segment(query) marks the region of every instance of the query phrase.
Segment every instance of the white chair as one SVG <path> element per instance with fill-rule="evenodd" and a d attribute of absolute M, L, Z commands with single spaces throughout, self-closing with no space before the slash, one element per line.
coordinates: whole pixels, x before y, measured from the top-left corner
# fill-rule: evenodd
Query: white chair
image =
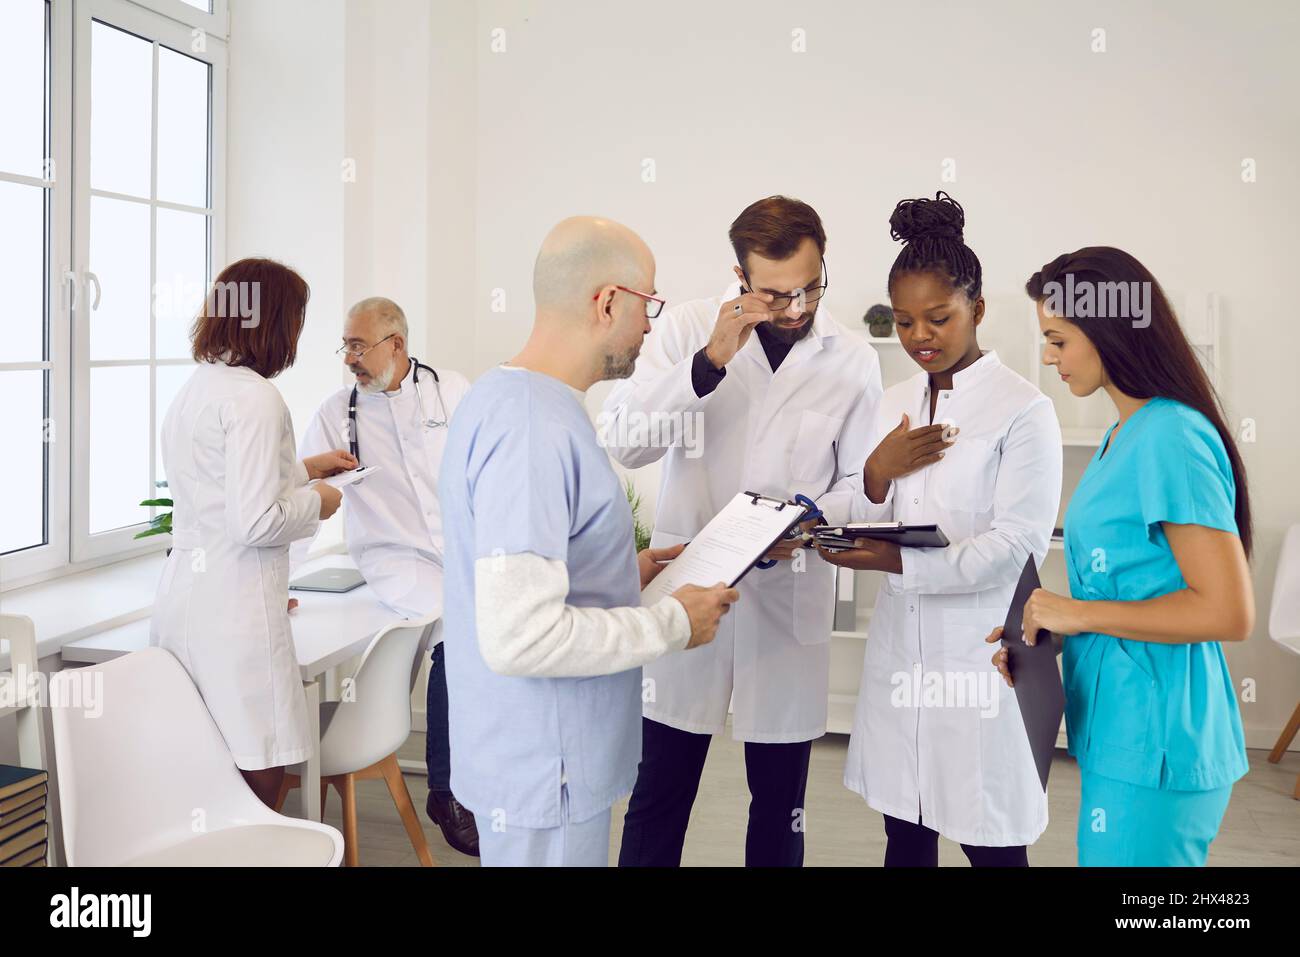
<path fill-rule="evenodd" d="M 284 817 L 264 805 L 247 786 L 197 689 L 180 663 L 163 648 L 147 648 L 92 667 L 59 671 L 52 677 L 50 702 L 67 863 L 76 866 L 338 866 L 344 844 L 338 830 L 320 823 Z"/>
<path fill-rule="evenodd" d="M 355 781 L 383 778 L 422 866 L 434 866 L 422 827 L 404 781 L 396 753 L 412 731 L 410 701 L 423 657 L 442 622 L 427 619 L 404 621 L 381 630 L 369 644 L 351 681 L 344 684 L 344 700 L 321 703 L 321 806 L 323 815 L 328 785 L 332 784 L 342 797 L 345 865 L 359 865 Z M 300 776 L 287 774 L 275 807 L 281 808 L 289 790 L 300 785 Z"/>
<path fill-rule="evenodd" d="M 1285 535 L 1277 564 L 1269 623 L 1269 634 L 1272 639 L 1291 653 L 1300 655 L 1300 525 L 1292 525 Z M 1267 759 L 1272 763 L 1279 762 L 1300 729 L 1300 703 L 1296 708 Z M 1300 776 L 1298 774 L 1293 796 L 1300 801 Z"/>

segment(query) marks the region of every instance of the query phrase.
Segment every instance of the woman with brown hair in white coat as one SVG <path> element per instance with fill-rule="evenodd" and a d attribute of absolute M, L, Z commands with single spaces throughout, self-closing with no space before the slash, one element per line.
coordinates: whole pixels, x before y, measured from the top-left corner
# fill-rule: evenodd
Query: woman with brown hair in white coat
<path fill-rule="evenodd" d="M 265 804 L 273 805 L 287 766 L 305 760 L 311 751 L 307 711 L 288 615 L 288 544 L 312 534 L 339 507 L 341 491 L 315 480 L 356 466 L 355 458 L 340 449 L 298 461 L 289 410 L 270 379 L 294 363 L 310 288 L 295 271 L 267 259 L 245 259 L 228 266 L 217 278 L 192 331 L 193 355 L 198 365 L 169 408 L 162 427 L 161 450 L 173 503 L 173 548 L 166 561 L 155 604 L 150 642 L 174 653 L 192 677 L 248 784 Z"/>

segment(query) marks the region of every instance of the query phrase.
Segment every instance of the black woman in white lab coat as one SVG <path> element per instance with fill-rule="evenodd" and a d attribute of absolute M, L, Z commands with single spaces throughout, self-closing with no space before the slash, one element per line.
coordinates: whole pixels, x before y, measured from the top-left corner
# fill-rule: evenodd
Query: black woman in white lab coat
<path fill-rule="evenodd" d="M 247 259 L 228 266 L 217 279 L 194 326 L 192 352 L 198 366 L 172 402 L 161 429 L 161 450 L 174 506 L 172 550 L 165 564 L 155 603 L 150 642 L 173 653 L 190 674 L 246 781 L 264 803 L 274 805 L 286 766 L 307 759 L 311 749 L 307 710 L 288 614 L 288 545 L 312 534 L 340 505 L 341 491 L 315 480 L 357 465 L 348 451 L 336 450 L 298 460 L 288 406 L 270 380 L 294 362 L 309 292 L 306 282 L 291 269 L 267 259 Z"/>
<path fill-rule="evenodd" d="M 1062 454 L 1059 425 L 1051 401 L 977 343 L 977 330 L 984 318 L 980 262 L 963 241 L 964 212 L 942 191 L 936 198 L 901 201 L 890 220 L 892 237 L 905 243 L 889 275 L 889 290 L 901 344 L 923 371 L 885 391 L 877 410 L 853 520 L 938 524 L 952 543 L 945 549 L 921 549 L 864 541 L 864 548 L 821 555 L 834 565 L 885 572 L 871 622 L 844 783 L 885 816 L 887 865 L 937 865 L 939 834 L 960 843 L 972 865 L 1027 865 L 1026 847 L 1047 827 L 1047 805 L 1013 695 L 989 683 L 986 635 L 1004 620 L 1019 575 L 1029 555 L 1042 563 L 1060 505 Z"/>

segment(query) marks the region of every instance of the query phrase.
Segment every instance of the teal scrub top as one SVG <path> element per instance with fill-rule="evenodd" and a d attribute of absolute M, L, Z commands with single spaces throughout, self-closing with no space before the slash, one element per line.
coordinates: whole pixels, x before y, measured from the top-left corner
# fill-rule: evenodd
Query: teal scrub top
<path fill-rule="evenodd" d="M 1209 790 L 1233 783 L 1248 770 L 1241 719 L 1233 684 L 1220 642 L 1164 644 L 1084 632 L 1065 639 L 1063 657 L 1068 743 L 1082 770 L 1140 786 L 1178 790 Z M 1078 600 L 1139 601 L 1187 587 L 1160 523 L 1193 524 L 1236 533 L 1234 478 L 1224 444 L 1213 424 L 1201 413 L 1178 401 L 1157 397 L 1133 414 L 1108 451 L 1101 455 L 1116 426 L 1111 426 L 1073 494 L 1065 519 L 1065 550 L 1071 595 Z"/>

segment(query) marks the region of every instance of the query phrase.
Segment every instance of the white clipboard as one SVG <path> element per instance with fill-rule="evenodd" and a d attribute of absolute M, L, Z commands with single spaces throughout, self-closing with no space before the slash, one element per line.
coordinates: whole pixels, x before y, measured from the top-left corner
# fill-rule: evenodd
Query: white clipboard
<path fill-rule="evenodd" d="M 744 492 L 736 495 L 687 545 L 681 554 L 666 566 L 641 593 L 642 605 L 651 605 L 686 585 L 711 586 L 721 581 L 733 586 L 805 517 L 806 511 L 802 506 L 752 492 Z"/>
<path fill-rule="evenodd" d="M 339 489 L 362 481 L 379 470 L 379 466 L 359 466 L 358 468 L 346 471 L 320 479 L 320 481 Z"/>

